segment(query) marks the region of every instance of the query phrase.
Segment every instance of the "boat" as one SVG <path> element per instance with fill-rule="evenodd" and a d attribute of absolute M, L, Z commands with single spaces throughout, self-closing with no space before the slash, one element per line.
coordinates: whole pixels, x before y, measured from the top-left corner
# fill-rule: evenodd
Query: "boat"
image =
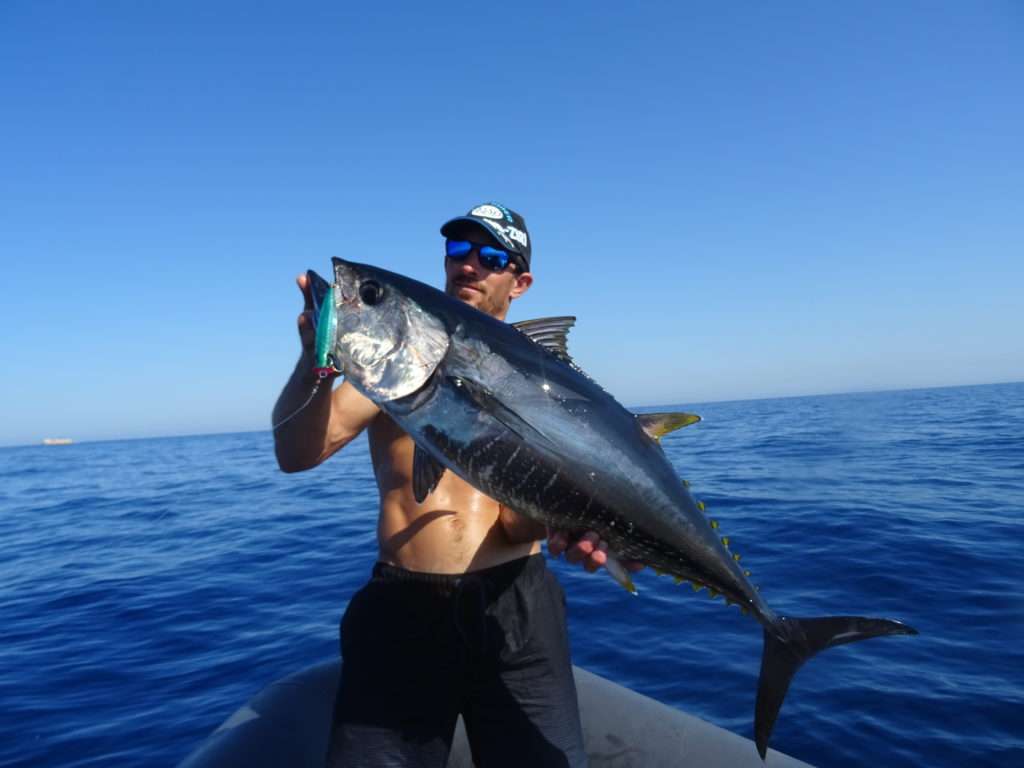
<path fill-rule="evenodd" d="M 654 700 L 579 667 L 574 668 L 585 742 L 591 768 L 679 768 L 686 766 L 712 768 L 809 768 L 808 764 L 769 748 L 765 762 L 761 761 L 753 741 Z M 178 768 L 307 768 L 323 768 L 334 699 L 341 661 L 322 663 L 271 683 L 235 712 L 181 763 Z M 473 768 L 463 724 L 460 717 L 447 768 Z"/>
<path fill-rule="evenodd" d="M 43 445 L 51 446 L 54 445 L 69 445 L 73 443 L 73 440 L 70 438 L 45 438 L 41 441 Z"/>

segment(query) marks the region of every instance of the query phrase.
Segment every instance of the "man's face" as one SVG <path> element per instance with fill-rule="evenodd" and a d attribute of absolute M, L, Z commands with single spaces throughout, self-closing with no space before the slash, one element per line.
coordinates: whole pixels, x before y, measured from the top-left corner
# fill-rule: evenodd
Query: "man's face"
<path fill-rule="evenodd" d="M 491 271 L 479 262 L 478 251 L 475 247 L 467 257 L 460 261 L 445 257 L 446 293 L 498 319 L 504 319 L 512 299 L 522 295 L 532 283 L 532 275 L 528 273 L 518 273 L 516 268 L 511 262 L 503 271 Z M 478 246 L 487 245 L 497 248 L 505 248 L 481 228 L 472 225 L 452 233 L 451 239 L 466 240 Z"/>

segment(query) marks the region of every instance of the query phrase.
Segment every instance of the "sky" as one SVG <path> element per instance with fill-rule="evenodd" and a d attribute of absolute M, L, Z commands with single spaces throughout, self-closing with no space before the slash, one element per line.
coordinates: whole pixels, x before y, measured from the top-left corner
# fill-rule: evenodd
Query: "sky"
<path fill-rule="evenodd" d="M 524 214 L 533 240 L 534 286 L 513 307 L 508 320 L 576 314 L 569 348 L 580 365 L 625 405 L 635 406 L 1024 380 L 1024 6 L 1017 2 L 513 2 L 263 2 L 3 0 L 0 17 L 0 445 L 35 443 L 47 436 L 88 440 L 267 429 L 274 400 L 298 358 L 296 275 L 310 268 L 329 275 L 331 255 L 378 265 L 440 286 L 443 262 L 439 225 L 485 201 L 496 200 Z"/>

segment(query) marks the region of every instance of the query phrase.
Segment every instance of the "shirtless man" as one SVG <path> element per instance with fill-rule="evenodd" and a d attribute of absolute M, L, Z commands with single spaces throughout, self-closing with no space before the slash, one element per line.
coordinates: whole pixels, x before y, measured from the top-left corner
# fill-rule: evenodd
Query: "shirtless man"
<path fill-rule="evenodd" d="M 563 592 L 539 553 L 544 527 L 508 509 L 448 471 L 422 505 L 415 501 L 412 488 L 413 440 L 346 380 L 334 389 L 322 387 L 309 405 L 275 431 L 275 452 L 282 471 L 297 472 L 319 465 L 366 429 L 379 492 L 378 559 L 371 580 L 352 599 L 339 627 L 343 663 L 327 765 L 334 766 L 444 766 L 458 714 L 463 714 L 475 763 L 480 766 L 582 766 L 586 764 L 569 654 Z M 492 202 L 446 223 L 445 292 L 502 321 L 512 302 L 532 285 L 530 240 L 521 215 Z M 298 321 L 303 353 L 272 412 L 276 424 L 304 404 L 314 384 L 312 305 L 306 277 L 297 278 L 306 304 Z M 605 563 L 605 545 L 591 532 L 571 546 L 565 533 L 552 533 L 548 550 L 593 571 Z"/>

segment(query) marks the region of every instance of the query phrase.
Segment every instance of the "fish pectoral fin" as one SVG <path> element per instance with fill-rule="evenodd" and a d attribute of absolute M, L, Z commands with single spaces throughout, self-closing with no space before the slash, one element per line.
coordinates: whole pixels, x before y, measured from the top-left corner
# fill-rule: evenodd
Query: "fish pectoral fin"
<path fill-rule="evenodd" d="M 662 413 L 650 413 L 636 414 L 637 420 L 646 433 L 655 440 L 659 440 L 664 435 L 681 428 L 701 421 L 701 417 L 695 414 L 680 412 L 664 412 Z"/>
<path fill-rule="evenodd" d="M 414 450 L 413 465 L 413 490 L 416 501 L 421 504 L 431 492 L 435 490 L 445 470 L 444 466 L 425 451 L 417 445 Z"/>
<path fill-rule="evenodd" d="M 617 558 L 608 554 L 604 567 L 616 582 L 620 584 L 632 594 L 637 595 L 638 591 L 634 584 L 630 574 L 627 570 Z"/>
<path fill-rule="evenodd" d="M 551 448 L 549 440 L 540 432 L 480 383 L 462 377 L 450 376 L 449 380 L 455 389 L 471 400 L 479 409 L 489 415 L 524 441 L 535 445 L 542 444 Z"/>

